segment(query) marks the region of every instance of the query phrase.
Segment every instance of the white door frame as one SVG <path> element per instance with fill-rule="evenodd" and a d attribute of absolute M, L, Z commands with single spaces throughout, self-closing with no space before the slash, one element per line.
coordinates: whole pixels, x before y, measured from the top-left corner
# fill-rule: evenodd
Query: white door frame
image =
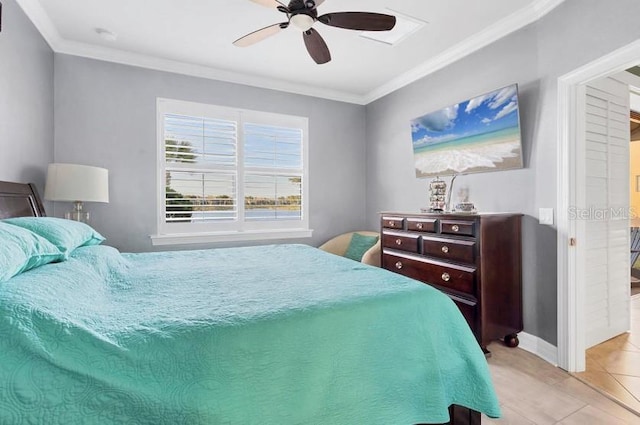
<path fill-rule="evenodd" d="M 571 219 L 569 212 L 571 207 L 575 207 L 579 198 L 578 191 L 583 189 L 585 185 L 582 172 L 578 172 L 584 165 L 578 150 L 580 129 L 585 126 L 583 113 L 585 100 L 584 93 L 584 86 L 587 82 L 619 72 L 636 65 L 640 62 L 640 39 L 632 43 L 558 78 L 558 138 L 557 163 L 557 263 L 558 355 L 558 366 L 570 372 L 585 370 L 585 350 L 584 305 L 585 281 L 583 277 L 584 270 L 579 270 L 579 259 L 582 254 L 580 242 L 585 240 L 584 229 L 575 219 Z M 571 245 L 572 237 L 576 242 L 575 246 Z"/>

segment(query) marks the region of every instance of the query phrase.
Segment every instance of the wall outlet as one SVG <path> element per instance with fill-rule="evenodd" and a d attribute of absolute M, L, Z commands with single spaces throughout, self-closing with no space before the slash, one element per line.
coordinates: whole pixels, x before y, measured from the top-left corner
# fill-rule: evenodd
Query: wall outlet
<path fill-rule="evenodd" d="M 552 208 L 540 208 L 539 211 L 539 223 L 545 225 L 553 225 L 554 223 L 554 209 Z"/>

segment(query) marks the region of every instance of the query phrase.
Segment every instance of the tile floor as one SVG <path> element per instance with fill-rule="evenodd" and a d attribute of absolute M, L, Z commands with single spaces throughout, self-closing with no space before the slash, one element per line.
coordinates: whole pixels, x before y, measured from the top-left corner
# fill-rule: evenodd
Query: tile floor
<path fill-rule="evenodd" d="M 631 298 L 631 332 L 623 334 L 587 350 L 586 357 L 586 371 L 574 375 L 579 379 L 617 399 L 640 415 L 640 296 L 636 295 Z"/>
<path fill-rule="evenodd" d="M 492 354 L 488 361 L 503 415 L 501 419 L 491 419 L 483 415 L 481 424 L 512 425 L 623 425 L 640 425 L 640 417 L 562 370 L 553 366 L 540 358 L 519 348 L 507 348 L 500 342 L 494 342 L 488 347 Z"/>
<path fill-rule="evenodd" d="M 502 418 L 493 420 L 483 415 L 481 424 L 510 425 L 640 425 L 640 417 L 567 373 L 536 356 L 519 348 L 507 348 L 500 342 L 493 342 L 488 347 L 492 354 L 488 361 L 502 411 Z"/>

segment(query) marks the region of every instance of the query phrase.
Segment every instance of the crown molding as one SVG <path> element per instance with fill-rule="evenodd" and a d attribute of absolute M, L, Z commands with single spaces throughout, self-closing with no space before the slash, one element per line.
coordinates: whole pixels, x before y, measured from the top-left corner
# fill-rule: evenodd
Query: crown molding
<path fill-rule="evenodd" d="M 364 95 L 341 91 L 241 73 L 161 58 L 100 46 L 66 40 L 62 38 L 38 0 L 15 0 L 42 35 L 54 52 L 173 73 L 181 74 L 297 94 L 361 105 L 366 105 L 449 65 L 515 31 L 539 19 L 565 1 L 563 0 L 539 0 L 447 50 Z"/>
<path fill-rule="evenodd" d="M 308 96 L 362 105 L 362 96 L 330 89 L 252 75 L 235 72 L 184 62 L 151 56 L 100 46 L 64 40 L 58 44 L 57 53 L 65 54 L 110 62 L 178 74 L 238 84 Z"/>
<path fill-rule="evenodd" d="M 364 103 L 368 104 L 441 69 L 502 38 L 538 20 L 565 1 L 566 0 L 540 0 L 519 11 L 514 13 L 482 31 L 468 38 L 449 49 L 373 90 L 366 95 Z"/>

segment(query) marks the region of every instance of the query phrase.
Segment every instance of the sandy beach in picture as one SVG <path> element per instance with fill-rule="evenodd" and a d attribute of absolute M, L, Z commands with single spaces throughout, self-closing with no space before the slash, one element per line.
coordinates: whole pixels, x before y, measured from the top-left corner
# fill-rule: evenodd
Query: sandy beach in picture
<path fill-rule="evenodd" d="M 521 140 L 519 134 L 512 134 L 490 141 L 471 143 L 458 143 L 444 144 L 420 151 L 414 152 L 414 157 L 417 177 L 429 177 L 439 175 L 448 175 L 462 173 L 471 173 L 522 168 Z"/>

